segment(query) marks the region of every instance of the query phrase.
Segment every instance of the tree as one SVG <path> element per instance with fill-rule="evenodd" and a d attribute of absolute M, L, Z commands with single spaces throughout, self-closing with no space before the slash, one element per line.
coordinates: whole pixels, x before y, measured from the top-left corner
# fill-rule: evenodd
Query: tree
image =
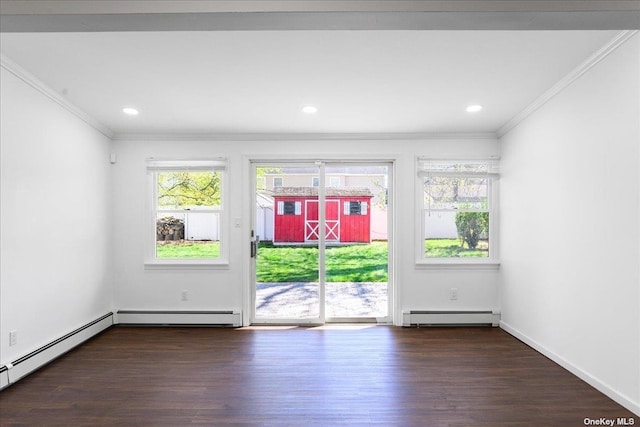
<path fill-rule="evenodd" d="M 164 172 L 158 173 L 158 205 L 168 207 L 185 208 L 191 206 L 219 206 L 221 193 L 220 188 L 221 182 L 220 177 L 220 173 L 213 171 L 201 171 L 196 172 L 186 171 L 177 171 L 175 172 Z"/>
<path fill-rule="evenodd" d="M 481 238 L 484 236 L 488 235 L 489 221 L 489 216 L 488 212 L 457 212 L 455 218 L 455 223 L 462 247 L 466 242 L 470 249 L 476 249 Z"/>
<path fill-rule="evenodd" d="M 282 168 L 266 167 L 257 167 L 256 170 L 256 189 L 259 191 L 263 191 L 266 189 L 266 185 L 265 178 L 266 180 L 266 175 L 276 173 L 282 173 Z"/>

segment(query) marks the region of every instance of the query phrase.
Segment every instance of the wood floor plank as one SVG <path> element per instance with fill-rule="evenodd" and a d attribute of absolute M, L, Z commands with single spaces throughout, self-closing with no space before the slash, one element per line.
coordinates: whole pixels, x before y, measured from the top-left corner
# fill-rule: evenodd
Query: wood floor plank
<path fill-rule="evenodd" d="M 265 330 L 259 329 L 114 327 L 0 393 L 0 425 L 108 425 L 183 426 L 188 425 L 247 426 L 582 426 L 585 418 L 631 418 L 638 424 L 637 417 L 584 382 L 498 328 L 424 328 L 418 329 L 378 326 L 369 328 L 340 330 L 305 328 Z"/>

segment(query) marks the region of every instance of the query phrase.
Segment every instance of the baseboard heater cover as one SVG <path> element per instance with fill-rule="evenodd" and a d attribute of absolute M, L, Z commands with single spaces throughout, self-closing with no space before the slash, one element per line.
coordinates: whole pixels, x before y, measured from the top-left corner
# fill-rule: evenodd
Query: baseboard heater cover
<path fill-rule="evenodd" d="M 228 311 L 172 311 L 150 310 L 119 310 L 117 313 L 117 323 L 124 325 L 166 325 L 187 326 L 191 325 L 196 326 L 219 326 L 238 327 L 242 326 L 242 316 L 240 312 Z"/>
<path fill-rule="evenodd" d="M 8 372 L 8 368 L 5 366 L 0 366 L 0 390 L 8 386 L 9 384 Z"/>
<path fill-rule="evenodd" d="M 14 383 L 20 379 L 64 354 L 113 325 L 113 313 L 109 312 L 101 317 L 59 338 L 0 368 L 0 389 Z"/>
<path fill-rule="evenodd" d="M 500 320 L 500 313 L 496 313 L 491 311 L 435 311 L 412 310 L 403 312 L 403 326 L 407 327 L 414 326 L 449 326 L 484 325 L 498 327 Z"/>

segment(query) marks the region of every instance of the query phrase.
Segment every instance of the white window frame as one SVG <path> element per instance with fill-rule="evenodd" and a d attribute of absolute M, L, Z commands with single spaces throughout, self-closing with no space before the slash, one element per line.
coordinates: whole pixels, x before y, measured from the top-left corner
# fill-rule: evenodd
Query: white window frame
<path fill-rule="evenodd" d="M 279 216 L 283 216 L 285 215 L 289 216 L 293 214 L 285 214 L 285 203 L 293 203 L 294 205 L 294 211 L 293 215 L 296 216 L 300 216 L 301 214 L 301 201 L 278 201 L 277 206 L 277 213 L 275 213 Z"/>
<path fill-rule="evenodd" d="M 168 160 L 148 159 L 146 167 L 147 173 L 148 200 L 147 217 L 145 230 L 146 238 L 144 265 L 148 269 L 158 268 L 162 269 L 169 268 L 187 269 L 200 268 L 228 268 L 229 262 L 229 249 L 228 238 L 229 234 L 228 205 L 228 194 L 227 163 L 226 159 L 221 158 L 217 159 L 197 160 Z M 156 259 L 156 222 L 158 213 L 182 213 L 190 211 L 180 210 L 157 210 L 157 177 L 159 172 L 167 172 L 171 171 L 188 171 L 199 172 L 214 171 L 221 174 L 221 206 L 217 208 L 197 210 L 198 213 L 216 213 L 220 222 L 219 227 L 219 236 L 220 248 L 219 257 L 215 259 Z"/>
<path fill-rule="evenodd" d="M 311 179 L 311 186 L 314 187 L 319 187 L 320 183 L 320 178 L 317 176 L 312 176 Z"/>
<path fill-rule="evenodd" d="M 417 231 L 415 244 L 416 268 L 443 268 L 462 269 L 466 268 L 497 269 L 500 265 L 498 244 L 499 238 L 499 217 L 498 213 L 499 191 L 499 163 L 497 159 L 436 159 L 425 157 L 418 157 L 416 163 L 416 184 L 415 193 L 416 209 L 415 222 Z M 488 190 L 489 234 L 489 257 L 454 257 L 448 258 L 426 257 L 424 248 L 425 224 L 425 214 L 429 209 L 424 206 L 424 178 L 430 173 L 440 176 L 461 177 L 485 177 L 489 178 Z M 486 172 L 438 172 L 430 171 L 430 165 L 434 163 L 441 164 L 486 164 Z"/>
<path fill-rule="evenodd" d="M 340 181 L 340 176 L 329 176 L 328 179 L 328 187 L 340 187 L 340 185 L 341 179 Z"/>
<path fill-rule="evenodd" d="M 273 177 L 273 186 L 274 188 L 279 187 L 283 187 L 284 182 L 284 178 L 282 177 Z M 279 180 L 279 185 L 276 185 L 276 180 Z"/>
<path fill-rule="evenodd" d="M 348 216 L 366 216 L 368 213 L 368 204 L 366 201 L 360 200 L 354 200 L 350 201 L 344 201 L 343 210 L 343 215 Z M 351 211 L 351 203 L 352 203 L 355 202 L 359 203 L 359 207 L 360 209 L 358 214 L 352 214 Z"/>

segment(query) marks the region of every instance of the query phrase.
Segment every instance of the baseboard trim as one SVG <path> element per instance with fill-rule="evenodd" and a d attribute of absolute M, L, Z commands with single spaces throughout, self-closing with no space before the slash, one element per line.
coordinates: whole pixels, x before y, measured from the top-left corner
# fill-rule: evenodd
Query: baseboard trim
<path fill-rule="evenodd" d="M 199 311 L 143 310 L 118 310 L 116 323 L 122 325 L 157 325 L 170 326 L 174 325 L 179 326 L 219 326 L 238 327 L 242 326 L 242 317 L 241 313 L 232 311 Z"/>
<path fill-rule="evenodd" d="M 526 335 L 520 331 L 514 328 L 504 321 L 500 321 L 500 328 L 556 363 L 618 403 L 640 417 L 640 403 L 632 400 L 628 397 L 618 392 L 602 381 L 583 370 Z"/>
<path fill-rule="evenodd" d="M 19 358 L 0 369 L 0 389 L 12 384 L 29 374 L 47 364 L 113 325 L 113 313 L 110 312 L 97 319 L 31 352 Z"/>

